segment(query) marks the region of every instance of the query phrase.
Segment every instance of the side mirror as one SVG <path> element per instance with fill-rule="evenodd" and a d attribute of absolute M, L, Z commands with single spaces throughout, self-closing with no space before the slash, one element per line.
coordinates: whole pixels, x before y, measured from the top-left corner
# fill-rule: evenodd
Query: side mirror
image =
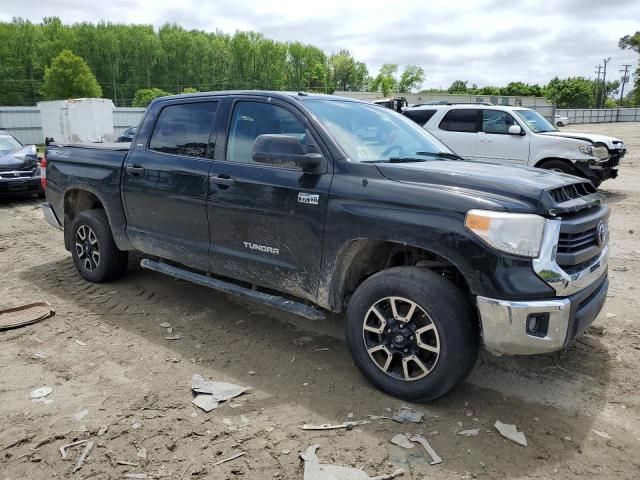
<path fill-rule="evenodd" d="M 289 135 L 275 134 L 264 134 L 258 136 L 254 143 L 252 153 L 252 159 L 257 163 L 268 164 L 285 167 L 294 167 L 299 168 L 306 173 L 316 173 L 320 171 L 320 167 L 324 164 L 324 157 L 318 153 L 306 153 L 304 145 L 298 138 Z"/>
<path fill-rule="evenodd" d="M 523 135 L 523 133 L 522 128 L 518 125 L 510 125 L 508 129 L 508 133 L 511 135 Z"/>

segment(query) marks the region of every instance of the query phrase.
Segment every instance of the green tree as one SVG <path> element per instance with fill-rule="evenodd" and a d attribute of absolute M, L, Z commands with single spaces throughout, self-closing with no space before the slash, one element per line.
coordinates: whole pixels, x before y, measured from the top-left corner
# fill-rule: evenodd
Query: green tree
<path fill-rule="evenodd" d="M 376 92 L 381 91 L 384 97 L 388 97 L 390 93 L 396 90 L 397 86 L 397 81 L 395 77 L 398 69 L 398 64 L 383 64 L 380 68 L 378 74 L 372 79 L 370 87 L 371 91 Z"/>
<path fill-rule="evenodd" d="M 186 94 L 198 93 L 199 91 L 198 89 L 191 87 L 186 87 L 182 89 L 181 93 Z"/>
<path fill-rule="evenodd" d="M 550 81 L 545 90 L 546 96 L 560 108 L 593 108 L 595 105 L 595 98 L 594 81 L 581 77 L 573 77 L 565 79 L 560 79 L 556 77 Z"/>
<path fill-rule="evenodd" d="M 329 64 L 331 72 L 331 79 L 332 83 L 338 90 L 347 91 L 360 91 L 365 87 L 368 76 L 368 70 L 365 64 L 357 61 L 353 58 L 348 50 L 341 50 L 338 54 L 332 55 L 329 59 Z"/>
<path fill-rule="evenodd" d="M 630 49 L 640 54 L 640 31 L 636 31 L 634 35 L 626 35 L 620 38 L 618 45 L 620 49 Z M 640 61 L 634 73 L 634 87 L 628 97 L 633 105 L 640 106 Z"/>
<path fill-rule="evenodd" d="M 151 88 L 149 89 L 141 89 L 135 92 L 135 95 L 132 104 L 133 107 L 145 107 L 154 99 L 159 97 L 171 95 L 172 94 L 162 89 L 156 88 Z"/>
<path fill-rule="evenodd" d="M 450 86 L 447 90 L 448 93 L 453 94 L 462 94 L 467 93 L 467 85 L 468 81 L 456 80 L 450 85 Z"/>
<path fill-rule="evenodd" d="M 54 59 L 50 67 L 45 68 L 44 81 L 41 92 L 45 98 L 52 99 L 61 99 L 87 97 L 102 97 L 102 91 L 94 75 L 89 67 L 81 57 L 75 55 L 69 50 L 65 49 Z"/>
<path fill-rule="evenodd" d="M 424 69 L 418 66 L 412 65 L 407 65 L 404 69 L 399 79 L 397 88 L 398 92 L 403 93 L 411 92 L 413 90 L 419 88 L 425 79 L 425 74 Z"/>

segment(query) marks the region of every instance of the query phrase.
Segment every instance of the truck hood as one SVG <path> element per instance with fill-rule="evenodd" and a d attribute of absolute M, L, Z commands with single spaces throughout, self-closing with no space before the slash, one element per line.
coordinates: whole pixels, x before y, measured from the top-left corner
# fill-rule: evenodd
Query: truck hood
<path fill-rule="evenodd" d="M 485 198 L 508 199 L 512 205 L 514 199 L 520 204 L 528 205 L 541 214 L 552 214 L 566 210 L 554 198 L 551 192 L 574 184 L 585 184 L 584 179 L 570 175 L 534 168 L 514 166 L 504 166 L 481 162 L 455 161 L 428 161 L 424 162 L 388 164 L 384 163 L 376 165 L 383 176 L 394 181 L 422 185 L 426 187 L 445 189 L 454 189 Z M 581 208 L 586 208 L 602 200 L 599 194 L 584 195 L 584 202 L 577 202 L 573 199 L 569 210 L 574 211 Z"/>
<path fill-rule="evenodd" d="M 583 140 L 592 143 L 601 143 L 606 145 L 610 148 L 613 148 L 614 142 L 620 142 L 622 141 L 614 137 L 613 137 L 582 132 L 570 132 L 561 131 L 557 132 L 547 132 L 541 133 L 538 135 L 561 137 L 566 138 L 570 138 L 578 140 Z"/>
<path fill-rule="evenodd" d="M 32 169 L 37 166 L 37 154 L 34 146 L 27 146 L 18 149 L 7 151 L 0 151 L 0 171 L 23 170 Z"/>

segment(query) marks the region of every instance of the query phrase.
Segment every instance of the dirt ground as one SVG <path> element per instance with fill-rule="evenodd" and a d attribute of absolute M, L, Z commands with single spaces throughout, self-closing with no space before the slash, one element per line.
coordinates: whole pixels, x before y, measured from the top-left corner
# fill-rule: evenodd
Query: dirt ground
<path fill-rule="evenodd" d="M 125 478 L 126 474 L 147 474 L 146 478 L 269 479 L 302 479 L 303 469 L 298 453 L 316 443 L 321 462 L 361 468 L 371 476 L 404 469 L 402 479 L 531 478 L 595 478 L 638 479 L 640 472 L 640 330 L 637 313 L 640 305 L 640 123 L 569 127 L 565 129 L 611 134 L 625 140 L 630 151 L 621 165 L 619 178 L 602 184 L 611 209 L 611 288 L 603 312 L 587 333 L 566 351 L 538 357 L 494 357 L 484 351 L 470 379 L 447 397 L 430 404 L 413 405 L 426 413 L 423 425 L 405 425 L 384 418 L 350 430 L 304 431 L 300 425 L 366 420 L 368 415 L 388 416 L 404 403 L 375 390 L 357 371 L 346 348 L 339 319 L 312 323 L 138 268 L 133 258 L 126 278 L 110 284 L 93 285 L 80 279 L 62 242 L 62 234 L 44 223 L 37 199 L 0 200 L 0 306 L 7 307 L 44 300 L 56 307 L 57 315 L 38 324 L 0 334 L 0 479 Z M 207 414 L 192 404 L 191 375 L 252 387 L 247 393 Z M 392 435 L 402 432 L 423 433 L 444 462 L 430 467 L 421 448 L 406 450 L 389 443 Z M 527 448 L 502 438 L 492 426 L 496 420 L 517 425 L 527 436 Z M 84 438 L 95 443 L 80 471 L 71 473 L 86 443 L 70 449 L 65 460 L 58 451 L 61 446 Z M 32 402 L 28 393 L 42 385 L 54 388 L 46 402 Z M 479 428 L 477 437 L 462 437 L 457 431 Z M 168 340 L 164 322 L 170 323 L 178 340 Z M 242 452 L 246 455 L 218 466 L 218 461 Z"/>

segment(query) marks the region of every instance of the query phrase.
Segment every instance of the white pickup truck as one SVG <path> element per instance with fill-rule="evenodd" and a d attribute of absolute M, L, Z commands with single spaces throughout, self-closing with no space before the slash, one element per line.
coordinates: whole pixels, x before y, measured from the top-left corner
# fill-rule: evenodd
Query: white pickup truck
<path fill-rule="evenodd" d="M 457 154 L 469 160 L 496 163 L 538 167 L 576 175 L 589 179 L 597 188 L 603 180 L 616 177 L 618 164 L 626 152 L 624 143 L 616 138 L 594 134 L 560 131 L 537 112 L 528 108 L 479 104 L 452 104 L 448 105 L 418 105 L 405 109 L 403 114 L 416 122 L 444 143 Z"/>

